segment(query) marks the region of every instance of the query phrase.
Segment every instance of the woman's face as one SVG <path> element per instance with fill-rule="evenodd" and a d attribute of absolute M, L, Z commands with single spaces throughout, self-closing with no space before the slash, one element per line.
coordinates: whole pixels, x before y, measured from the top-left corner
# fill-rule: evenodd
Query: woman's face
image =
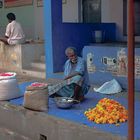
<path fill-rule="evenodd" d="M 77 63 L 77 55 L 73 52 L 69 52 L 67 55 L 67 56 L 73 64 Z"/>

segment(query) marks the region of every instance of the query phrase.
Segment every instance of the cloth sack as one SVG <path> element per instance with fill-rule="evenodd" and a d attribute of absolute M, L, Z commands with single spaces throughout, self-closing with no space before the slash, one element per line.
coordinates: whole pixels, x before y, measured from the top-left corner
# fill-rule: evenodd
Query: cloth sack
<path fill-rule="evenodd" d="M 23 106 L 26 108 L 37 111 L 42 111 L 47 112 L 48 110 L 48 87 L 47 85 L 39 86 L 34 86 L 30 85 L 32 86 L 28 86 L 26 89 L 24 96 Z"/>
<path fill-rule="evenodd" d="M 113 94 L 118 93 L 122 91 L 122 89 L 120 85 L 117 81 L 118 80 L 113 79 L 113 80 L 106 82 L 100 87 L 98 88 L 94 88 L 94 91 L 97 92 L 104 94 Z"/>
<path fill-rule="evenodd" d="M 16 73 L 8 72 L 6 73 L 0 73 L 0 101 L 5 100 L 9 100 L 14 98 L 18 98 L 18 97 L 22 96 L 22 95 L 19 88 L 18 83 L 16 79 Z"/>

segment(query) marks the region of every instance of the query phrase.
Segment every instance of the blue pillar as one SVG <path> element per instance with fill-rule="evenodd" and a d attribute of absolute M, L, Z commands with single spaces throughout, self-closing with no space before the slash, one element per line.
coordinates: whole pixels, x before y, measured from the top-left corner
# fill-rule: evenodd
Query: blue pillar
<path fill-rule="evenodd" d="M 52 38 L 52 19 L 51 0 L 45 0 L 44 3 L 44 16 L 45 20 L 44 18 L 45 24 L 45 49 L 46 65 L 46 78 L 50 77 L 49 74 L 50 76 L 53 72 L 53 53 Z"/>

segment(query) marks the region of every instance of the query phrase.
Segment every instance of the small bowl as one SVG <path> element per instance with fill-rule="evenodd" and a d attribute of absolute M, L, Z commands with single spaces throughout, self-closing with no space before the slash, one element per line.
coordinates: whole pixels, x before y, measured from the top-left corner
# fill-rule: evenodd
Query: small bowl
<path fill-rule="evenodd" d="M 54 100 L 55 98 L 55 102 L 57 106 L 57 107 L 65 109 L 71 108 L 74 103 L 75 100 L 73 98 L 67 97 L 55 97 Z"/>

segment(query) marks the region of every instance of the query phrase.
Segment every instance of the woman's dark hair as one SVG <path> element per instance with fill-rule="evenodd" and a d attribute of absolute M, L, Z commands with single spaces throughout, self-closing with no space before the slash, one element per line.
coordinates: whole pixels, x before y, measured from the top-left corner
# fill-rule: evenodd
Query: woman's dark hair
<path fill-rule="evenodd" d="M 15 14 L 11 13 L 8 13 L 7 16 L 8 19 L 11 20 L 15 20 L 16 18 Z"/>

